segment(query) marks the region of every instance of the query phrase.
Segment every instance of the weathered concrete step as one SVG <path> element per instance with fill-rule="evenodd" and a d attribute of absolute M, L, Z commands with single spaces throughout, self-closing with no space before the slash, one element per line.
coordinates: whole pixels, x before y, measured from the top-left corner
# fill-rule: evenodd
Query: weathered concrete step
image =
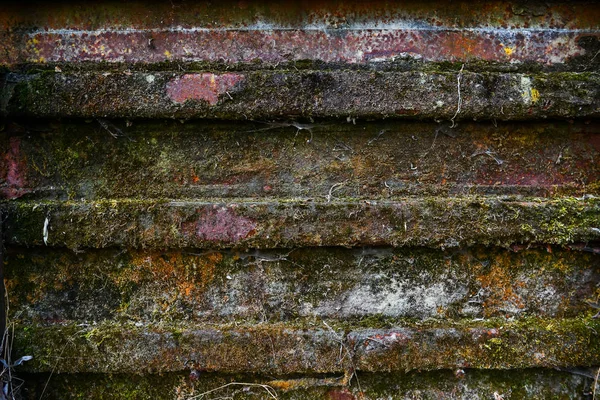
<path fill-rule="evenodd" d="M 30 64 L 99 62 L 120 63 L 202 63 L 191 67 L 207 66 L 221 68 L 229 64 L 241 68 L 260 62 L 268 66 L 283 64 L 290 67 L 312 61 L 348 65 L 370 65 L 388 67 L 418 62 L 488 62 L 514 68 L 517 63 L 538 63 L 547 65 L 571 63 L 576 68 L 587 62 L 594 64 L 592 49 L 600 34 L 600 29 L 580 30 L 472 28 L 466 29 L 450 27 L 412 27 L 405 23 L 404 27 L 377 27 L 373 24 L 367 27 L 331 29 L 314 27 L 294 29 L 283 28 L 263 29 L 259 27 L 214 29 L 172 27 L 148 29 L 73 30 L 69 29 L 38 30 L 24 35 L 8 37 L 4 43 L 0 65 L 12 67 Z"/>
<path fill-rule="evenodd" d="M 24 117 L 76 117 L 175 118 L 181 119 L 198 118 L 245 119 L 304 117 L 333 117 L 446 119 L 480 119 L 521 120 L 547 118 L 600 117 L 600 75 L 594 72 L 576 73 L 470 73 L 467 68 L 453 73 L 415 72 L 310 71 L 275 70 L 219 73 L 203 72 L 182 73 L 176 72 L 48 72 L 36 74 L 8 73 L 5 78 L 0 112 L 5 115 Z"/>
<path fill-rule="evenodd" d="M 496 369 L 546 367 L 591 366 L 600 364 L 600 321 L 593 319 L 564 319 L 558 320 L 529 319 L 516 322 L 505 320 L 483 322 L 403 324 L 385 328 L 368 328 L 314 321 L 314 325 L 266 324 L 215 326 L 192 325 L 184 326 L 103 323 L 92 326 L 70 325 L 35 326 L 16 326 L 14 354 L 35 354 L 36 358 L 28 363 L 25 368 L 30 372 L 99 373 L 128 373 L 141 374 L 187 370 L 192 362 L 200 370 L 234 373 L 284 374 L 307 373 L 339 373 L 354 369 L 361 371 L 400 371 L 469 368 Z"/>
<path fill-rule="evenodd" d="M 476 370 L 466 369 L 455 371 L 417 371 L 410 373 L 358 373 L 360 387 L 353 378 L 351 387 L 340 375 L 322 377 L 304 376 L 294 378 L 282 377 L 278 379 L 253 375 L 230 375 L 202 373 L 170 373 L 157 375 L 87 374 L 76 375 L 68 374 L 52 374 L 47 387 L 48 376 L 44 374 L 26 376 L 25 399 L 38 400 L 43 391 L 49 399 L 86 399 L 93 400 L 122 399 L 134 393 L 137 400 L 171 399 L 188 399 L 213 390 L 209 395 L 236 398 L 272 399 L 261 385 L 268 385 L 280 400 L 368 400 L 385 399 L 394 400 L 417 399 L 436 399 L 486 400 L 494 398 L 494 393 L 505 398 L 538 400 L 555 398 L 578 400 L 593 390 L 592 378 L 567 372 L 562 372 L 549 369 L 533 369 L 506 371 L 502 370 Z M 595 374 L 590 370 L 587 375 Z"/>
<path fill-rule="evenodd" d="M 470 194 L 544 196 L 600 194 L 600 124 L 596 121 L 585 123 L 461 123 L 451 130 L 449 123 L 393 122 L 349 123 L 344 120 L 328 120 L 305 125 L 294 121 L 271 123 L 246 122 L 240 123 L 212 122 L 139 121 L 133 122 L 101 120 L 87 122 L 19 121 L 8 122 L 0 139 L 0 194 L 7 198 L 24 197 L 30 199 L 168 198 L 257 197 L 270 198 L 327 196 L 332 188 L 332 196 L 377 199 L 401 195 L 428 195 L 461 196 Z"/>
<path fill-rule="evenodd" d="M 586 61 L 592 60 L 599 33 L 600 6 L 593 2 L 557 2 L 528 4 L 524 2 L 493 1 L 474 8 L 470 2 L 439 1 L 435 3 L 413 1 L 394 4 L 381 1 L 371 2 L 369 8 L 358 2 L 339 2 L 325 1 L 320 3 L 246 4 L 243 8 L 236 5 L 200 4 L 171 5 L 158 3 L 146 8 L 138 2 L 114 8 L 103 5 L 91 5 L 86 9 L 53 8 L 24 13 L 20 4 L 5 8 L 1 22 L 0 65 L 27 64 L 101 62 L 120 63 L 211 62 L 233 65 L 261 62 L 274 64 L 292 61 L 317 60 L 322 62 L 355 64 L 378 63 L 405 58 L 428 61 L 489 61 L 507 64 L 534 63 L 550 65 L 568 63 L 587 56 Z"/>
<path fill-rule="evenodd" d="M 538 199 L 518 200 L 476 197 L 454 198 L 433 197 L 423 198 L 401 198 L 383 201 L 288 199 L 261 201 L 249 199 L 204 201 L 130 200 L 43 202 L 7 201 L 0 203 L 0 209 L 6 212 L 5 239 L 7 244 L 39 245 L 66 246 L 73 249 L 118 246 L 137 248 L 176 248 L 187 247 L 210 248 L 289 248 L 309 246 L 352 246 L 379 245 L 445 247 L 465 246 L 477 244 L 505 246 L 522 242 L 563 244 L 600 238 L 600 199 L 591 195 L 581 198 Z"/>
<path fill-rule="evenodd" d="M 335 318 L 344 320 L 410 318 L 444 318 L 448 319 L 533 316 L 558 317 L 592 316 L 596 311 L 585 302 L 596 302 L 596 287 L 600 279 L 600 257 L 594 254 L 549 247 L 533 248 L 517 252 L 480 247 L 449 251 L 422 249 L 363 248 L 359 249 L 323 248 L 245 252 L 225 251 L 179 251 L 175 252 L 103 250 L 74 253 L 68 250 L 8 248 L 4 270 L 12 314 L 24 320 L 40 323 L 90 323 L 107 319 L 122 321 L 187 321 L 221 323 L 233 321 L 292 321 L 298 318 Z"/>

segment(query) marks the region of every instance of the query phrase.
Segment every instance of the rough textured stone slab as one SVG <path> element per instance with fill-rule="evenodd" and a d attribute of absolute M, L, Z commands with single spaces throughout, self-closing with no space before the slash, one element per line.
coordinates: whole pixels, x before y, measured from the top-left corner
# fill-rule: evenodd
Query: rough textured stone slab
<path fill-rule="evenodd" d="M 0 197 L 33 199 L 172 198 L 238 197 L 283 198 L 327 196 L 332 188 L 332 197 L 382 199 L 402 195 L 427 195 L 462 196 L 471 194 L 545 196 L 600 194 L 600 125 L 597 121 L 577 123 L 560 122 L 544 123 L 461 123 L 451 130 L 450 123 L 391 122 L 348 122 L 344 120 L 327 120 L 305 125 L 292 120 L 274 123 L 247 122 L 233 123 L 200 121 L 183 123 L 172 121 L 121 121 L 99 119 L 87 122 L 15 121 L 6 124 L 4 134 L 0 138 Z"/>
<path fill-rule="evenodd" d="M 515 368 L 589 366 L 600 363 L 600 339 L 597 334 L 600 323 L 593 319 L 529 319 L 516 322 L 503 321 L 457 324 L 406 324 L 384 329 L 365 329 L 349 326 L 341 326 L 328 329 L 319 320 L 305 326 L 256 324 L 251 326 L 178 326 L 104 323 L 94 326 L 65 325 L 17 327 L 14 347 L 16 354 L 37 354 L 24 368 L 31 372 L 48 372 L 56 368 L 56 372 L 77 373 L 130 373 L 141 374 L 188 370 L 191 363 L 201 370 L 235 373 L 282 374 L 303 373 L 339 373 L 356 369 L 363 371 L 400 371 L 466 368 L 500 369 Z"/>
<path fill-rule="evenodd" d="M 221 323 L 235 321 L 278 322 L 306 318 L 332 318 L 341 320 L 411 318 L 442 318 L 446 319 L 537 316 L 565 318 L 596 313 L 585 301 L 596 302 L 596 285 L 600 275 L 600 257 L 594 254 L 550 247 L 533 248 L 517 252 L 479 247 L 444 252 L 427 249 L 364 248 L 360 249 L 318 248 L 266 251 L 180 251 L 174 252 L 105 250 L 76 253 L 66 250 L 11 248 L 6 255 L 5 273 L 12 314 L 33 323 L 91 323 L 107 319 L 122 321 L 188 321 Z"/>
<path fill-rule="evenodd" d="M 0 110 L 3 114 L 13 116 L 59 117 L 172 118 L 184 119 L 191 118 L 246 119 L 309 117 L 446 119 L 484 119 L 517 120 L 549 118 L 600 117 L 600 78 L 596 72 L 574 73 L 471 73 L 468 68 L 462 71 L 441 72 L 291 71 L 287 70 L 210 73 L 100 71 L 94 72 L 48 72 L 37 74 L 7 74 L 4 80 L 3 99 Z"/>
<path fill-rule="evenodd" d="M 377 245 L 445 247 L 465 246 L 477 244 L 507 246 L 524 242 L 561 244 L 598 239 L 600 235 L 600 199 L 592 196 L 583 198 L 539 199 L 520 200 L 487 198 L 409 198 L 381 201 L 303 200 L 256 201 L 246 199 L 210 202 L 202 201 L 152 201 L 134 200 L 85 202 L 32 202 L 4 201 L 0 206 L 6 212 L 5 235 L 8 244 L 42 245 L 47 231 L 47 245 L 77 248 L 121 246 L 136 248 L 177 248 L 188 247 L 211 248 L 289 248 L 307 246 L 354 246 Z"/>

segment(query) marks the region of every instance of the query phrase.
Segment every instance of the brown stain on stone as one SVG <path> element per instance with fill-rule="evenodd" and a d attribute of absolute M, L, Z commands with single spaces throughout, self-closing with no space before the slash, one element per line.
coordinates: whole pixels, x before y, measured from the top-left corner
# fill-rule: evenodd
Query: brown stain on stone
<path fill-rule="evenodd" d="M 205 100 L 211 105 L 216 105 L 218 101 L 219 96 L 225 94 L 234 89 L 236 85 L 244 80 L 244 75 L 230 73 L 220 74 L 204 73 L 202 74 L 188 74 L 174 79 L 167 83 L 166 91 L 170 99 L 177 103 L 184 103 L 188 100 Z"/>

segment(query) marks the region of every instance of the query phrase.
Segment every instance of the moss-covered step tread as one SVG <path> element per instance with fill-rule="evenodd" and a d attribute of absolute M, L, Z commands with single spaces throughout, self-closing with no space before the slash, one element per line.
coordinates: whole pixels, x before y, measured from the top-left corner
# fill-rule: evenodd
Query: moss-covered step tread
<path fill-rule="evenodd" d="M 337 199 L 331 190 L 326 198 L 262 200 L 244 199 L 217 199 L 213 201 L 167 200 L 46 201 L 5 201 L 0 204 L 0 210 L 5 212 L 5 239 L 7 244 L 66 246 L 72 248 L 122 246 L 136 248 L 179 248 L 183 247 L 218 248 L 289 248 L 307 246 L 352 246 L 371 245 L 424 246 L 440 248 L 479 244 L 505 246 L 525 242 L 560 244 L 598 239 L 600 235 L 600 198 L 591 196 L 550 199 L 531 198 L 527 200 L 477 197 L 446 198 L 442 197 L 406 198 L 379 201 L 369 200 Z"/>
<path fill-rule="evenodd" d="M 24 367 L 30 372 L 105 373 L 128 373 L 143 374 L 187 370 L 192 362 L 201 370 L 229 373 L 287 374 L 300 373 L 341 373 L 351 370 L 378 372 L 467 368 L 490 369 L 589 366 L 600 364 L 600 321 L 591 318 L 529 319 L 514 320 L 405 322 L 399 321 L 388 327 L 362 327 L 338 321 L 316 319 L 284 324 L 237 324 L 219 325 L 119 323 L 106 321 L 97 324 L 15 325 L 14 353 L 18 355 L 32 354 L 36 357 Z"/>

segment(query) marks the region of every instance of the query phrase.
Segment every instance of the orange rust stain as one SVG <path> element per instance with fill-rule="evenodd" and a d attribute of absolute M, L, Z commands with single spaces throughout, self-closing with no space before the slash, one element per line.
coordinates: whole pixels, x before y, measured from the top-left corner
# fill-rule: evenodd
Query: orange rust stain
<path fill-rule="evenodd" d="M 489 59 L 493 49 L 483 41 L 476 37 L 471 37 L 470 33 L 460 32 L 456 32 L 447 35 L 440 40 L 439 47 L 445 49 L 449 56 L 455 59 L 478 58 Z"/>
<path fill-rule="evenodd" d="M 202 293 L 214 279 L 216 265 L 223 260 L 223 255 L 217 251 L 204 256 L 198 257 L 191 257 L 185 256 L 180 253 L 170 253 L 166 254 L 152 253 L 135 253 L 132 257 L 131 262 L 132 268 L 125 271 L 117 280 L 122 283 L 127 281 L 138 283 L 145 281 L 153 281 L 160 280 L 173 284 L 179 294 L 188 297 L 198 295 Z"/>
<path fill-rule="evenodd" d="M 272 387 L 280 390 L 287 391 L 297 386 L 296 382 L 291 380 L 277 380 L 275 381 L 271 381 L 269 382 L 269 386 L 273 386 Z"/>
<path fill-rule="evenodd" d="M 491 293 L 484 303 L 484 315 L 489 316 L 494 314 L 506 304 L 511 304 L 522 310 L 525 306 L 521 297 L 516 291 L 517 288 L 523 288 L 526 284 L 521 281 L 515 282 L 510 270 L 511 266 L 504 260 L 502 256 L 498 256 L 496 261 L 492 265 L 489 271 L 476 277 L 483 289 Z"/>
<path fill-rule="evenodd" d="M 228 73 L 218 75 L 210 73 L 204 73 L 200 74 L 188 74 L 174 79 L 167 83 L 166 91 L 170 99 L 177 103 L 183 103 L 189 100 L 205 100 L 211 105 L 216 105 L 220 95 L 227 94 L 235 88 L 235 86 L 244 80 L 244 76 L 240 74 Z"/>

